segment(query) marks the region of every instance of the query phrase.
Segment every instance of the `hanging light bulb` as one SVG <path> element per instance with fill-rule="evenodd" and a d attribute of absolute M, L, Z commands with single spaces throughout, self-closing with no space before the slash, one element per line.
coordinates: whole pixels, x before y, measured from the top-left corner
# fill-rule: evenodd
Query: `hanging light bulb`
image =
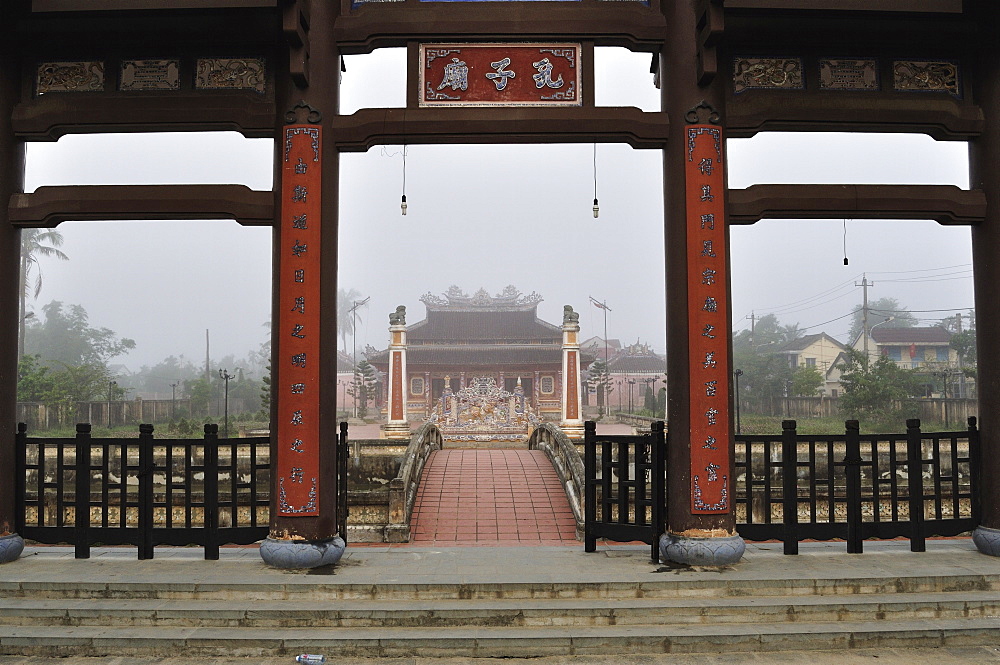
<path fill-rule="evenodd" d="M 593 208 L 592 209 L 594 219 L 599 218 L 600 209 L 597 194 L 597 160 L 596 141 L 593 145 L 593 170 L 594 192 Z"/>
<path fill-rule="evenodd" d="M 596 197 L 593 201 L 593 216 L 594 218 L 598 218 L 600 213 L 599 203 L 597 198 Z"/>
<path fill-rule="evenodd" d="M 407 212 L 406 186 L 406 167 L 407 147 L 404 142 L 402 153 L 402 182 L 401 211 L 401 215 L 405 216 Z"/>
<path fill-rule="evenodd" d="M 404 217 L 407 213 L 407 204 L 406 195 L 404 194 L 401 198 L 401 213 Z"/>

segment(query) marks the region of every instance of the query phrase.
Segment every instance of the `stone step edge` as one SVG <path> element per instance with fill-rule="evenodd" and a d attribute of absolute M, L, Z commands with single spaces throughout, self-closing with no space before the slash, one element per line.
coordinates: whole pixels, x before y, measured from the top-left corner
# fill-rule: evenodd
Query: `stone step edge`
<path fill-rule="evenodd" d="M 570 627 L 437 629 L 432 635 L 414 628 L 366 629 L 181 629 L 103 628 L 99 630 L 62 626 L 55 630 L 38 627 L 13 628 L 0 626 L 0 654 L 35 655 L 128 655 L 174 653 L 239 656 L 246 655 L 312 653 L 333 653 L 339 656 L 395 657 L 420 655 L 515 656 L 525 657 L 564 654 L 702 652 L 717 651 L 723 645 L 757 651 L 906 646 L 961 646 L 995 644 L 1000 618 L 983 619 L 807 624 L 789 624 L 773 630 L 750 625 L 651 627 L 614 626 L 578 628 Z"/>
<path fill-rule="evenodd" d="M 524 599 L 492 599 L 380 600 L 358 599 L 313 601 L 306 609 L 301 606 L 301 599 L 256 601 L 244 607 L 235 606 L 233 600 L 170 599 L 130 599 L 86 598 L 76 599 L 0 598 L 0 614 L 26 612 L 58 612 L 62 614 L 106 612 L 122 615 L 131 612 L 221 613 L 236 616 L 271 614 L 314 615 L 322 613 L 356 615 L 380 613 L 385 615 L 431 612 L 465 612 L 516 611 L 530 613 L 553 611 L 620 611 L 653 609 L 702 611 L 708 609 L 756 611 L 777 608 L 827 609 L 831 607 L 862 608 L 919 605 L 953 605 L 1000 604 L 1000 591 L 955 591 L 876 594 L 796 596 L 730 596 L 718 598 L 553 598 L 533 599 L 526 605 Z"/>
<path fill-rule="evenodd" d="M 214 583 L 195 582 L 187 583 L 146 581 L 138 582 L 121 581 L 107 582 L 19 580 L 0 581 L 0 597 L 98 597 L 121 598 L 140 594 L 144 597 L 168 599 L 184 594 L 208 598 L 214 595 L 262 600 L 271 599 L 302 599 L 307 593 L 311 598 L 350 599 L 450 598 L 552 598 L 699 597 L 804 595 L 943 592 L 1000 590 L 1000 574 L 970 574 L 966 575 L 926 575 L 903 577 L 768 579 L 681 579 L 665 581 L 458 583 L 380 583 L 370 584 L 307 582 L 273 583 L 240 582 Z"/>

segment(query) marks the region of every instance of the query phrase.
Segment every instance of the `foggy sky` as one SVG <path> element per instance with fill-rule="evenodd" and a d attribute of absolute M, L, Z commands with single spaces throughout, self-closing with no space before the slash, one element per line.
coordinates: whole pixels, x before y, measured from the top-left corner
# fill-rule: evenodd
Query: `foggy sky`
<path fill-rule="evenodd" d="M 597 190 L 602 214 L 594 220 L 594 147 L 588 144 L 539 146 L 408 146 L 406 164 L 407 216 L 400 216 L 403 170 L 402 147 L 390 146 L 341 156 L 340 288 L 353 288 L 372 299 L 361 311 L 357 345 L 386 346 L 388 313 L 401 303 L 408 307 L 408 324 L 423 318 L 422 293 L 442 294 L 452 283 L 471 293 L 482 287 L 495 294 L 508 284 L 545 297 L 538 314 L 544 319 L 559 324 L 564 303 L 580 311 L 583 338 L 603 334 L 602 312 L 588 304 L 588 295 L 609 302 L 608 335 L 628 343 L 641 340 L 662 351 L 665 343 L 661 152 L 616 145 L 597 145 Z M 203 363 L 205 328 L 212 329 L 212 358 L 244 354 L 265 340 L 270 312 L 270 229 L 241 227 L 228 221 L 160 222 L 71 222 L 60 225 L 70 262 L 43 260 L 44 289 L 34 309 L 54 299 L 85 306 L 94 324 L 135 339 L 138 347 L 121 361 L 134 370 L 174 354 Z M 843 266 L 843 221 L 782 220 L 731 229 L 734 328 L 748 327 L 747 315 L 777 311 L 782 322 L 811 326 L 845 315 L 861 302 L 861 289 L 852 286 L 864 271 L 875 283 L 870 298 L 894 297 L 912 309 L 946 309 L 972 306 L 971 253 L 968 227 L 945 228 L 933 222 L 847 221 L 847 252 L 851 265 Z M 29 146 L 27 190 L 46 184 L 239 183 L 270 190 L 272 141 L 219 133 L 206 135 L 74 136 Z M 731 187 L 770 182 L 930 183 L 968 185 L 965 143 L 939 143 L 922 136 L 872 135 L 775 134 L 728 142 Z M 341 112 L 367 107 L 404 105 L 404 51 L 394 49 L 367 56 L 348 56 Z M 648 72 L 649 55 L 599 48 L 597 100 L 600 105 L 635 105 L 648 111 L 659 108 L 659 95 Z M 846 342 L 849 316 L 806 332 L 825 331 Z M 916 314 L 934 321 L 955 312 Z"/>

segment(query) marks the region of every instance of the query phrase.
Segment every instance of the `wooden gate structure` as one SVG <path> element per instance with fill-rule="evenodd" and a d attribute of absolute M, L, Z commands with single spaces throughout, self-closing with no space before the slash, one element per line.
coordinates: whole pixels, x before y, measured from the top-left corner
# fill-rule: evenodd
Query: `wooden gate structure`
<path fill-rule="evenodd" d="M 738 561 L 744 547 L 735 530 L 728 252 L 728 224 L 752 224 L 762 218 L 929 219 L 972 227 L 982 410 L 983 516 L 975 537 L 981 551 L 1000 555 L 1000 425 L 992 414 L 1000 412 L 1000 301 L 990 293 L 1000 279 L 1000 4 L 993 0 L 629 0 L 521 1 L 347 0 L 3 0 L 0 11 L 0 320 L 0 421 L 9 433 L 0 440 L 0 534 L 13 531 L 18 254 L 20 228 L 54 226 L 64 220 L 226 218 L 274 228 L 273 486 L 270 535 L 261 553 L 273 565 L 316 565 L 334 560 L 342 553 L 336 486 L 336 308 L 339 153 L 385 144 L 618 142 L 663 153 L 670 442 L 668 526 L 661 543 L 664 555 L 677 561 L 719 564 Z M 69 133 L 228 130 L 276 140 L 274 192 L 224 185 L 46 187 L 23 194 L 24 141 L 51 141 Z M 911 132 L 970 143 L 971 190 L 945 186 L 766 185 L 726 190 L 725 140 L 771 130 L 802 131 Z M 347 116 L 337 114 L 341 56 L 404 45 L 409 53 L 406 109 L 364 109 Z M 650 53 L 662 96 L 661 112 L 595 106 L 592 61 L 595 46 L 619 46 Z M 17 558 L 16 534 L 0 537 L 3 558 Z"/>

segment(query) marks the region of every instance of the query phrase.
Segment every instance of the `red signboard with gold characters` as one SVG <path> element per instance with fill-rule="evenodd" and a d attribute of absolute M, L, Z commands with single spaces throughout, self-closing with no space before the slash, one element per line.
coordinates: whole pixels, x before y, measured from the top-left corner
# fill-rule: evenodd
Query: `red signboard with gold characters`
<path fill-rule="evenodd" d="M 582 97 L 581 84 L 581 44 L 563 43 L 472 44 L 454 43 L 450 44 L 421 44 L 419 54 L 419 105 L 425 106 L 580 106 Z"/>
<path fill-rule="evenodd" d="M 281 214 L 279 299 L 278 354 L 273 361 L 280 364 L 280 385 L 276 385 L 278 455 L 276 461 L 278 514 L 284 517 L 319 515 L 319 361 L 321 157 L 321 128 L 314 125 L 287 125 L 284 129 Z"/>
<path fill-rule="evenodd" d="M 687 285 L 689 320 L 690 439 L 692 514 L 730 513 L 731 481 L 730 477 L 729 388 L 727 276 L 722 128 L 717 125 L 696 125 L 686 126 L 685 159 L 688 264 Z"/>

